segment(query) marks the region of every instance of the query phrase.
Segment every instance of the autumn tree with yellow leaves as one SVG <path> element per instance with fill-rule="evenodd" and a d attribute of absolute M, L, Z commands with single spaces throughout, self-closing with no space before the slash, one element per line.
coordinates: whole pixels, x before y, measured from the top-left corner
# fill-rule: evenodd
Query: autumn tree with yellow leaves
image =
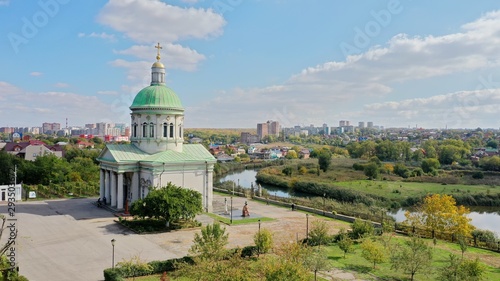
<path fill-rule="evenodd" d="M 467 216 L 470 212 L 470 210 L 463 206 L 457 206 L 454 198 L 450 195 L 433 194 L 425 197 L 423 203 L 418 206 L 416 212 L 412 212 L 406 211 L 405 216 L 406 218 L 405 223 L 419 228 L 425 228 L 430 231 L 452 233 L 458 236 L 470 237 L 474 227 L 471 223 L 471 219 Z"/>

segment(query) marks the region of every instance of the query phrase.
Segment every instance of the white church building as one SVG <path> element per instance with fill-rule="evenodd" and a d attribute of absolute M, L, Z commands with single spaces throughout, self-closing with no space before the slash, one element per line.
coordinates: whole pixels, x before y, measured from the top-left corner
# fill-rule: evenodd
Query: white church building
<path fill-rule="evenodd" d="M 183 132 L 184 114 L 184 109 L 179 98 L 174 91 L 167 87 L 165 83 L 165 67 L 160 61 L 160 44 L 154 47 L 158 49 L 157 60 L 152 66 L 152 76 L 151 85 L 139 91 L 130 107 L 131 111 L 131 135 L 129 144 L 107 144 L 97 159 L 100 163 L 100 200 L 118 210 L 127 210 L 131 203 L 146 196 L 151 189 L 165 186 L 170 182 L 178 186 L 198 191 L 202 194 L 203 207 L 205 211 L 212 211 L 213 183 L 213 169 L 216 159 L 200 144 L 184 144 Z"/>

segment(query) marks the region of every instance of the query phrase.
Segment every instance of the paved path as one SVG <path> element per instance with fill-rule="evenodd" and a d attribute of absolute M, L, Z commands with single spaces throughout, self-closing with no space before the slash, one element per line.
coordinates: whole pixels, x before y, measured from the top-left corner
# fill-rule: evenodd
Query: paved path
<path fill-rule="evenodd" d="M 59 280 L 103 280 L 103 269 L 112 266 L 112 252 L 111 239 L 115 239 L 115 263 L 138 254 L 144 261 L 163 260 L 185 256 L 191 246 L 195 234 L 199 229 L 149 235 L 140 235 L 133 233 L 113 222 L 116 218 L 110 213 L 93 205 L 94 199 L 67 199 L 17 203 L 18 232 L 16 243 L 20 272 L 32 281 Z M 262 223 L 260 227 L 272 230 L 275 236 L 275 241 L 291 241 L 304 238 L 306 234 L 306 214 L 248 200 L 251 216 L 269 217 L 277 220 Z M 242 247 L 253 244 L 253 236 L 258 230 L 258 223 L 225 227 L 229 235 L 229 247 Z M 355 280 L 354 274 L 342 271 L 336 271 L 322 275 L 334 277 L 338 280 Z M 233 198 L 233 218 L 241 214 L 246 198 Z M 215 213 L 223 211 L 224 197 L 215 194 L 214 199 Z M 204 224 L 213 223 L 213 219 L 204 214 L 197 218 Z M 337 230 L 345 224 L 333 221 L 326 221 L 332 229 Z M 5 214 L 7 209 L 5 205 L 0 205 L 0 212 Z M 309 215 L 309 227 L 317 218 Z M 5 232 L 1 242 L 7 241 Z"/>

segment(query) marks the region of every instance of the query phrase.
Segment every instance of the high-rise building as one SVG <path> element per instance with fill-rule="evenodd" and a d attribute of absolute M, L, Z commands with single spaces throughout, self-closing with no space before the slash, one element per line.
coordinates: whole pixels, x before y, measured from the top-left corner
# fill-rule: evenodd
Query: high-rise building
<path fill-rule="evenodd" d="M 268 127 L 268 123 L 258 123 L 257 126 L 257 134 L 260 140 L 261 140 L 268 135 L 269 130 Z"/>
<path fill-rule="evenodd" d="M 61 124 L 59 123 L 43 123 L 42 126 L 42 133 L 46 134 L 47 132 L 51 133 L 54 133 L 60 130 L 61 128 Z"/>
<path fill-rule="evenodd" d="M 345 120 L 341 120 L 340 122 L 339 120 L 339 127 L 343 127 L 348 126 L 350 125 L 350 121 Z"/>
<path fill-rule="evenodd" d="M 373 128 L 374 124 L 373 126 L 373 122 L 367 122 L 367 127 L 369 128 Z"/>
<path fill-rule="evenodd" d="M 278 137 L 280 133 L 280 129 L 279 122 L 270 120 L 272 121 L 267 121 L 268 127 L 268 134 L 271 135 L 276 136 Z"/>
<path fill-rule="evenodd" d="M 358 127 L 360 128 L 364 128 L 365 127 L 365 123 L 363 122 L 358 122 Z"/>

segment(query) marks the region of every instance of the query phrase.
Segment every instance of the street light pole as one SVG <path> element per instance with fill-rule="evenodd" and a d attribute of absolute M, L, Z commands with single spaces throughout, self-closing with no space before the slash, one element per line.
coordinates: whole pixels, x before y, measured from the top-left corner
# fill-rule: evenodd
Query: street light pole
<path fill-rule="evenodd" d="M 325 207 L 326 203 L 325 204 L 326 197 L 326 193 L 324 193 L 323 196 L 323 216 L 325 216 L 325 209 L 326 205 Z"/>
<path fill-rule="evenodd" d="M 231 200 L 230 205 L 231 205 L 230 208 L 230 224 L 232 224 L 233 218 L 232 220 L 232 215 L 233 207 L 232 209 L 233 203 L 233 198 L 231 195 L 230 202 Z"/>
<path fill-rule="evenodd" d="M 117 240 L 113 239 L 111 240 L 112 248 L 112 266 L 113 270 L 115 266 L 114 259 L 114 251 L 115 241 Z"/>
<path fill-rule="evenodd" d="M 259 219 L 258 222 L 258 228 L 259 226 L 258 233 L 258 242 L 259 242 L 257 246 L 258 248 L 258 255 L 260 255 L 260 246 L 262 239 L 261 234 L 260 236 L 261 223 L 261 219 Z"/>
<path fill-rule="evenodd" d="M 308 220 L 309 214 L 306 214 L 306 239 L 308 239 Z"/>

